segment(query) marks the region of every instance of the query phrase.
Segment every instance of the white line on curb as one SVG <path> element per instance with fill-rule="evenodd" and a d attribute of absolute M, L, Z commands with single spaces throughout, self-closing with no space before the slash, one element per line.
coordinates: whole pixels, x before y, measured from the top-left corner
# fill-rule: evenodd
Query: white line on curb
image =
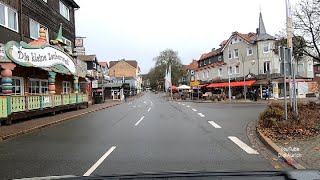
<path fill-rule="evenodd" d="M 213 126 L 213 127 L 217 128 L 221 128 L 221 126 L 220 126 L 214 122 L 213 121 L 209 121 L 207 122 Z"/>
<path fill-rule="evenodd" d="M 195 109 L 191 109 L 195 112 L 198 110 Z"/>
<path fill-rule="evenodd" d="M 116 148 L 116 146 L 112 146 L 97 162 L 82 176 L 90 176 L 93 171 L 109 156 Z"/>
<path fill-rule="evenodd" d="M 236 137 L 232 136 L 227 137 L 236 144 L 245 151 L 249 154 L 259 154 L 258 152 L 247 145 L 240 140 Z"/>
<path fill-rule="evenodd" d="M 140 119 L 135 125 L 136 126 L 143 120 L 145 116 L 142 116 Z"/>
<path fill-rule="evenodd" d="M 206 116 L 201 113 L 196 113 L 201 117 L 205 117 Z"/>

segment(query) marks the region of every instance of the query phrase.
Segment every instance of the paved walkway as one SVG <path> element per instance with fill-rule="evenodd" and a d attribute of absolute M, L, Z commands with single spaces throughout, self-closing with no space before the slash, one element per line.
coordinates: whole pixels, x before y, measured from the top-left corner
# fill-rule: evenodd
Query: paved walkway
<path fill-rule="evenodd" d="M 117 105 L 124 103 L 126 103 L 124 101 L 120 101 L 106 100 L 105 103 L 101 104 L 89 105 L 89 107 L 88 108 L 71 111 L 58 114 L 54 116 L 50 115 L 48 115 L 44 117 L 31 119 L 32 120 L 27 120 L 6 126 L 7 125 L 1 126 L 0 127 L 0 141 L 6 139 L 22 134 L 24 134 L 34 130 L 49 126 L 50 125 L 56 124 L 63 121 L 92 112 L 100 110 Z M 143 95 L 143 93 L 133 97 L 128 98 L 128 102 L 129 101 L 133 100 Z"/>
<path fill-rule="evenodd" d="M 281 141 L 275 142 L 281 149 L 293 158 L 299 163 L 303 166 L 308 169 L 320 169 L 320 136 L 318 136 L 313 138 L 305 140 L 285 141 Z"/>

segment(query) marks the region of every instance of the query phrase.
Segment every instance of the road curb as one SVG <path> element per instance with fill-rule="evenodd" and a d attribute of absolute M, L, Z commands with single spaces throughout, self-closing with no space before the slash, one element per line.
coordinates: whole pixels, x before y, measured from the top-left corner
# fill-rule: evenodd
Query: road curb
<path fill-rule="evenodd" d="M 56 121 L 50 122 L 49 123 L 34 127 L 24 130 L 20 131 L 7 135 L 2 136 L 0 137 L 0 141 L 6 140 L 11 138 L 16 137 L 20 135 L 26 134 L 37 130 L 40 129 L 47 127 L 63 122 L 67 120 L 70 120 L 76 117 L 77 117 L 94 112 L 116 106 L 121 104 L 123 103 L 117 103 L 113 104 L 102 107 L 85 112 L 78 114 L 70 116 L 60 119 Z M 127 101 L 132 101 L 144 95 L 141 95 L 137 97 L 132 98 L 134 99 L 130 99 Z"/>
<path fill-rule="evenodd" d="M 258 104 L 267 105 L 270 103 L 258 102 L 230 102 L 232 103 L 228 102 L 214 101 L 194 101 L 184 100 L 180 101 L 179 99 L 179 101 L 175 100 L 168 100 L 167 98 L 167 101 L 171 101 L 182 102 L 189 102 L 200 103 L 204 103 L 219 104 Z"/>
<path fill-rule="evenodd" d="M 269 138 L 264 135 L 263 134 L 258 128 L 257 126 L 256 128 L 257 134 L 260 140 L 274 152 L 280 157 L 286 161 L 286 163 L 290 165 L 296 169 L 307 169 L 299 163 L 293 158 L 291 157 L 286 153 L 278 146 Z"/>

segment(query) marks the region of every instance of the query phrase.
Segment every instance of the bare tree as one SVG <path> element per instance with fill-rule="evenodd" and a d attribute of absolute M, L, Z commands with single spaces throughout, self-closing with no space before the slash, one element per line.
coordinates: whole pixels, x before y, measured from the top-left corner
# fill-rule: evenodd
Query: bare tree
<path fill-rule="evenodd" d="M 295 41 L 300 43 L 302 44 L 294 44 L 294 46 L 300 46 L 302 45 L 306 47 L 301 49 L 305 55 L 309 56 L 314 58 L 315 60 L 320 61 L 320 0 L 301 0 L 297 5 L 293 13 L 294 23 L 293 25 L 295 30 L 294 35 L 297 39 L 303 39 L 303 41 Z"/>

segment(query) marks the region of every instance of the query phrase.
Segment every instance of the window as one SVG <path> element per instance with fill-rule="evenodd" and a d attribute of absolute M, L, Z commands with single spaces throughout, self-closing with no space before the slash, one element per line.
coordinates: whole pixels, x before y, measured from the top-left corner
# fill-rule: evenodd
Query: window
<path fill-rule="evenodd" d="M 247 55 L 250 56 L 253 54 L 252 46 L 251 46 L 247 48 Z"/>
<path fill-rule="evenodd" d="M 298 72 L 304 72 L 304 64 L 298 64 Z"/>
<path fill-rule="evenodd" d="M 207 78 L 209 78 L 209 71 L 207 71 Z"/>
<path fill-rule="evenodd" d="M 270 49 L 270 43 L 264 43 L 263 46 L 263 53 L 268 53 Z"/>
<path fill-rule="evenodd" d="M 234 49 L 234 58 L 238 58 L 239 53 L 238 50 L 239 49 Z"/>
<path fill-rule="evenodd" d="M 71 93 L 71 84 L 70 86 L 71 83 L 67 81 L 63 81 L 63 94 L 67 94 Z"/>
<path fill-rule="evenodd" d="M 0 25 L 1 25 L 14 31 L 18 32 L 18 16 L 17 12 L 9 7 L 5 6 L 4 4 L 0 3 Z"/>
<path fill-rule="evenodd" d="M 63 42 L 68 46 L 66 47 L 70 47 L 71 49 L 72 45 L 71 41 L 66 38 L 62 37 Z"/>
<path fill-rule="evenodd" d="M 70 10 L 65 4 L 60 1 L 59 0 L 59 4 L 60 14 L 68 20 L 70 20 Z"/>
<path fill-rule="evenodd" d="M 265 63 L 264 61 L 264 73 L 270 72 L 270 61 L 266 61 Z"/>
<path fill-rule="evenodd" d="M 218 71 L 218 76 L 222 76 L 222 68 L 219 68 Z"/>
<path fill-rule="evenodd" d="M 232 57 L 232 51 L 230 50 L 229 49 L 228 54 L 229 59 L 233 58 Z"/>
<path fill-rule="evenodd" d="M 232 75 L 232 66 L 229 66 L 228 70 L 228 74 L 231 75 Z"/>
<path fill-rule="evenodd" d="M 48 81 L 46 80 L 30 79 L 29 80 L 28 84 L 29 88 L 29 93 L 32 94 L 48 94 Z"/>
<path fill-rule="evenodd" d="M 93 68 L 96 69 L 96 63 L 93 63 Z"/>
<path fill-rule="evenodd" d="M 312 71 L 313 65 L 311 62 L 309 65 L 308 63 L 308 71 Z"/>
<path fill-rule="evenodd" d="M 23 78 L 16 77 L 12 77 L 12 95 L 23 95 L 24 91 L 23 90 Z M 2 85 L 0 85 L 0 94 L 2 94 Z M 0 76 L 0 82 L 2 78 Z"/>
<path fill-rule="evenodd" d="M 218 61 L 221 61 L 222 59 L 222 57 L 220 56 L 218 56 Z"/>
<path fill-rule="evenodd" d="M 199 74 L 197 72 L 196 76 L 196 80 L 199 80 Z"/>
<path fill-rule="evenodd" d="M 235 67 L 235 74 L 240 74 L 240 70 L 238 65 L 236 66 Z"/>
<path fill-rule="evenodd" d="M 30 34 L 30 38 L 34 39 L 38 39 L 40 35 L 39 36 L 39 32 L 40 28 L 44 28 L 46 32 L 46 39 L 48 43 L 49 41 L 48 30 L 49 29 L 37 22 L 32 19 L 30 19 L 29 22 Z"/>

